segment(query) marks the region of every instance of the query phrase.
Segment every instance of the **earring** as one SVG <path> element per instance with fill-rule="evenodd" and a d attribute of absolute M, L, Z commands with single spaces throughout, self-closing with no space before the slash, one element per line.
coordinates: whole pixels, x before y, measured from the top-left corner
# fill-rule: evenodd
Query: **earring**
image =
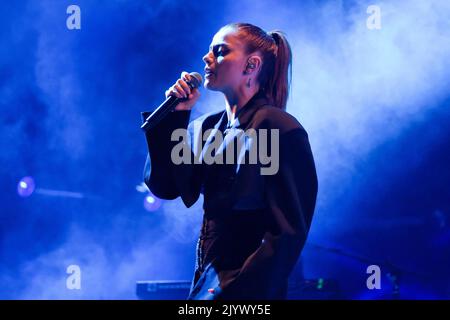
<path fill-rule="evenodd" d="M 246 85 L 249 89 L 251 86 L 251 78 L 249 78 Z"/>

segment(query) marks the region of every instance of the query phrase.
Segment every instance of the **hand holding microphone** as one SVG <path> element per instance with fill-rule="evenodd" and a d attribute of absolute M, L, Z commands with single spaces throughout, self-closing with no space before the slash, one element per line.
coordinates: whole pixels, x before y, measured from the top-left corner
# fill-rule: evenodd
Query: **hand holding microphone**
<path fill-rule="evenodd" d="M 200 92 L 196 85 L 191 84 L 195 81 L 202 83 L 202 78 L 198 73 L 194 73 L 190 74 L 186 72 L 181 72 L 181 78 L 176 81 L 176 83 L 165 92 L 166 98 L 170 96 L 174 96 L 179 99 L 181 99 L 179 103 L 176 105 L 175 110 L 191 110 L 197 101 L 200 96 Z"/>
<path fill-rule="evenodd" d="M 189 74 L 186 72 L 182 72 L 181 77 L 178 81 L 165 92 L 166 100 L 148 116 L 141 128 L 142 130 L 146 131 L 155 126 L 160 121 L 170 112 L 174 109 L 177 110 L 191 110 L 194 105 L 200 96 L 198 88 L 202 83 L 203 79 L 199 73 L 195 72 Z"/>

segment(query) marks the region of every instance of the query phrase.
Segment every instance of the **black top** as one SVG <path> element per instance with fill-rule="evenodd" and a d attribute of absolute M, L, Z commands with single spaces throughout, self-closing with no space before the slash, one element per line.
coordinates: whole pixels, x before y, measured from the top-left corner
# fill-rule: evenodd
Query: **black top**
<path fill-rule="evenodd" d="M 146 134 L 149 151 L 144 172 L 144 180 L 154 195 L 164 199 L 173 199 L 180 196 L 188 208 L 196 202 L 201 192 L 204 196 L 204 217 L 197 248 L 197 258 L 196 269 L 189 299 L 281 299 L 285 297 L 288 277 L 298 258 L 306 240 L 315 206 L 317 191 L 317 176 L 307 133 L 296 119 L 284 111 L 271 106 L 262 93 L 258 93 L 238 112 L 236 121 L 227 129 L 227 117 L 225 111 L 207 114 L 189 123 L 190 111 L 174 111 Z M 172 148 L 180 142 L 171 140 L 171 133 L 178 128 L 188 128 L 191 139 L 185 143 L 193 158 L 203 160 L 208 149 L 214 157 L 223 155 L 224 164 L 208 164 L 201 160 L 199 164 L 173 164 L 171 157 Z M 270 175 L 262 175 L 260 169 L 271 166 L 260 162 L 260 156 L 255 164 L 249 161 L 251 145 L 264 140 L 260 129 L 269 129 L 266 141 L 270 141 L 270 130 L 278 129 L 278 138 L 269 143 L 267 155 L 279 155 L 278 170 Z M 234 153 L 234 163 L 227 164 L 227 150 L 237 146 L 240 141 L 243 147 L 240 158 Z M 255 129 L 256 136 L 241 134 Z M 206 142 L 200 139 L 208 129 Z M 196 142 L 201 141 L 200 148 L 196 148 Z M 143 118 L 150 114 L 143 112 Z M 221 140 L 219 132 L 225 136 Z"/>

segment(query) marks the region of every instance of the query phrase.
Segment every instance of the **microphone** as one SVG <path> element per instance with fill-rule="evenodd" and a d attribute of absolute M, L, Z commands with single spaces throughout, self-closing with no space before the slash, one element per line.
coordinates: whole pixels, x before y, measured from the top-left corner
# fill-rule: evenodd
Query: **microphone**
<path fill-rule="evenodd" d="M 166 100 L 149 115 L 141 127 L 142 130 L 146 131 L 154 127 L 158 123 L 181 102 L 188 100 L 188 98 L 178 98 L 174 96 L 169 96 Z M 191 81 L 187 82 L 191 90 L 196 88 L 200 86 L 203 80 L 201 75 L 197 72 L 193 72 L 189 74 L 191 77 Z"/>

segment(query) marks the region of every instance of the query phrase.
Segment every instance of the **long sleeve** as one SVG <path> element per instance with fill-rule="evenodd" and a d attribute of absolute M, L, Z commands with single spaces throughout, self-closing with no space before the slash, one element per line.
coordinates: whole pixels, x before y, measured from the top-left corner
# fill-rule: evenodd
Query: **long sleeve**
<path fill-rule="evenodd" d="M 255 292 L 265 292 L 265 299 L 283 299 L 287 284 L 287 280 L 295 264 L 306 241 L 315 207 L 318 185 L 315 165 L 306 131 L 301 127 L 289 131 L 280 136 L 280 145 L 279 154 L 280 163 L 279 170 L 274 176 L 267 176 L 266 192 L 269 208 L 269 217 L 273 225 L 273 230 L 266 233 L 260 247 L 251 255 L 247 259 L 239 271 L 234 274 L 222 275 L 230 280 L 222 282 L 222 298 L 233 297 L 252 298 Z"/>
<path fill-rule="evenodd" d="M 181 195 L 176 186 L 174 176 L 174 165 L 171 159 L 171 151 L 176 142 L 171 141 L 172 132 L 177 128 L 186 128 L 189 120 L 190 111 L 175 111 L 170 113 L 164 118 L 154 127 L 150 129 L 145 133 L 148 150 L 148 153 L 144 169 L 144 181 L 154 195 L 163 199 L 174 199 Z M 142 112 L 142 120 L 144 121 L 151 112 Z"/>
<path fill-rule="evenodd" d="M 200 194 L 201 180 L 201 166 L 190 163 L 175 164 L 171 157 L 172 151 L 177 144 L 186 144 L 185 150 L 189 153 L 187 158 L 192 159 L 195 157 L 192 149 L 192 134 L 187 136 L 188 140 L 176 141 L 171 141 L 172 133 L 177 129 L 186 129 L 191 133 L 195 121 L 189 125 L 190 111 L 174 111 L 170 113 L 155 126 L 146 132 L 146 138 L 149 153 L 147 157 L 144 169 L 144 181 L 152 193 L 158 197 L 164 199 L 174 199 L 180 196 L 187 207 L 192 206 L 197 200 Z M 149 112 L 142 112 L 143 120 L 148 116 Z"/>

